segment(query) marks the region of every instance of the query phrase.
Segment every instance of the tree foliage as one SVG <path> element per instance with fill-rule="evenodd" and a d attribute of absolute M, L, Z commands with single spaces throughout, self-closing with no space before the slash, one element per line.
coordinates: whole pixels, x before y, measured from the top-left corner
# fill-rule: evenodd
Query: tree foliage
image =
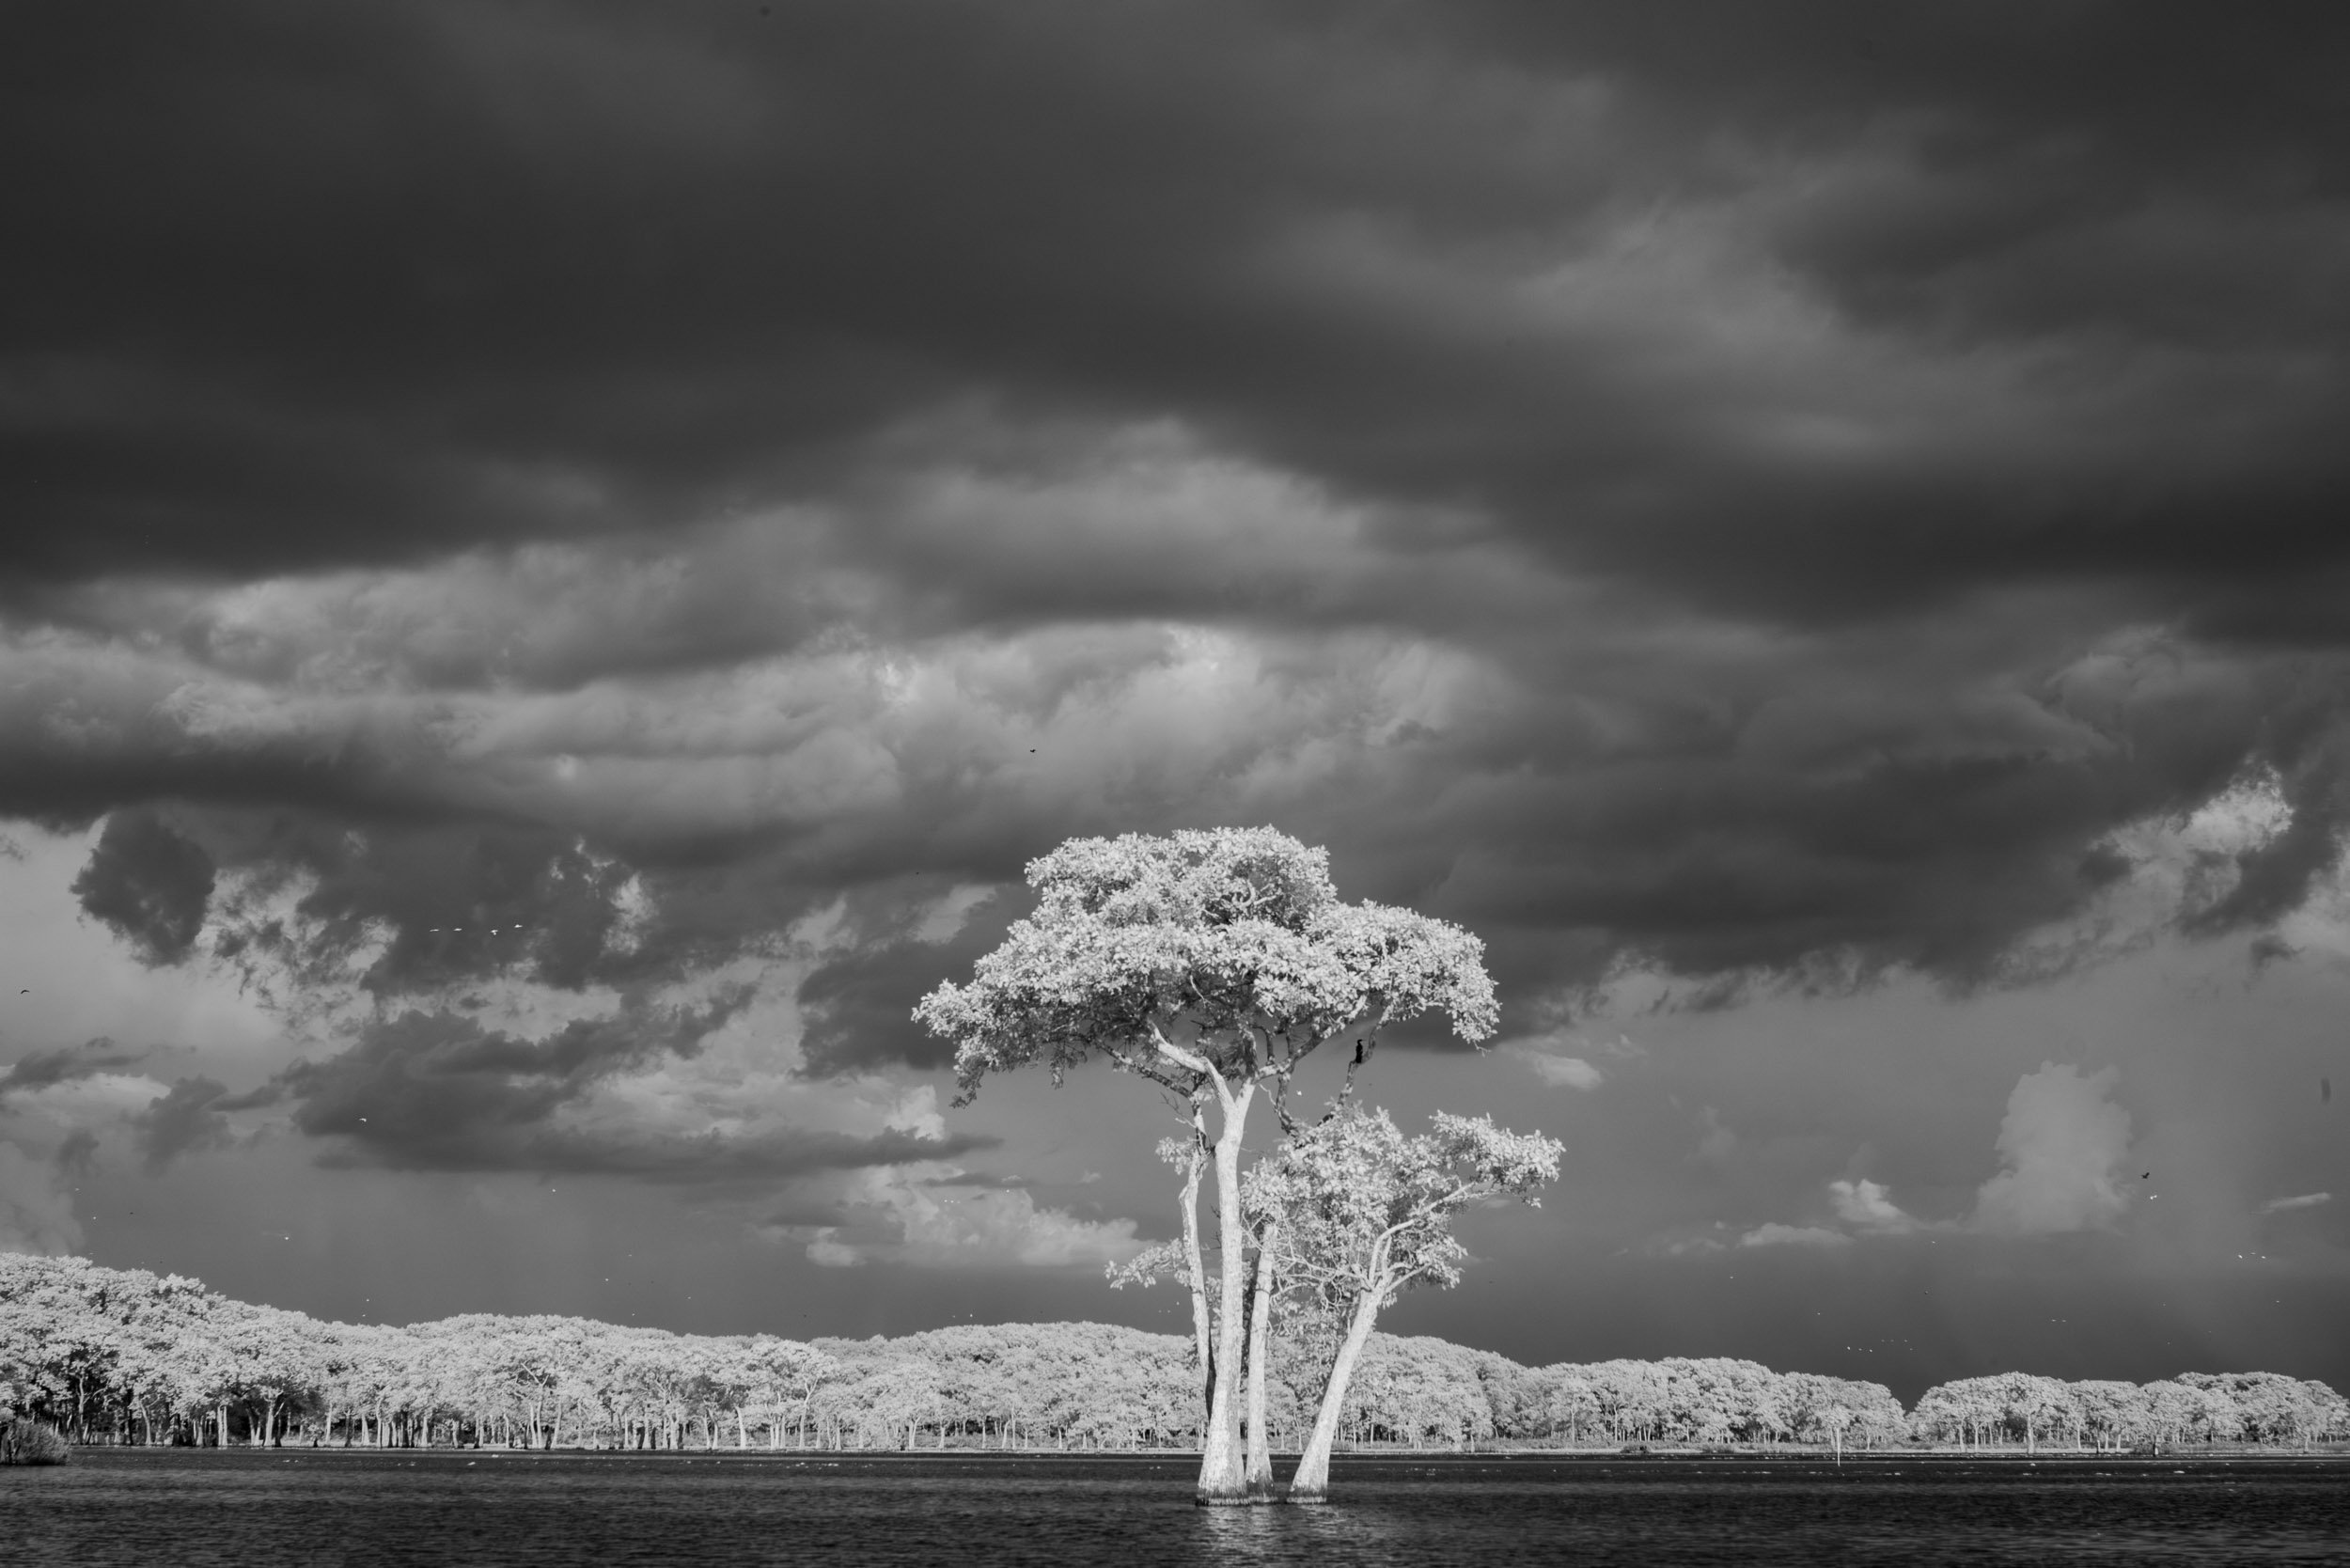
<path fill-rule="evenodd" d="M 2112 1450 L 2246 1442 L 2295 1446 L 2350 1431 L 2350 1407 L 2326 1384 L 2265 1372 L 2224 1374 L 2188 1373 L 2143 1385 L 2100 1380 L 2074 1382 L 2014 1372 L 1947 1382 L 1922 1394 L 1910 1418 L 1918 1437 L 1979 1447 L 2021 1447 L 2029 1451 L 2049 1444 Z"/>
<path fill-rule="evenodd" d="M 765 1336 L 695 1337 L 561 1317 L 475 1314 L 405 1326 L 337 1324 L 226 1299 L 188 1278 L 103 1268 L 83 1260 L 0 1254 L 0 1418 L 20 1430 L 55 1427 L 82 1442 L 557 1446 L 612 1449 L 794 1448 L 1194 1449 L 1201 1438 L 1200 1403 L 1187 1339 L 1098 1324 L 964 1325 L 887 1340 L 799 1341 Z M 1340 1428 L 1347 1442 L 1447 1449 L 1475 1445 L 1790 1444 L 1880 1448 L 1905 1441 L 2024 1446 L 2023 1411 L 2033 1411 L 2037 1443 L 2107 1448 L 2246 1442 L 2291 1446 L 2350 1434 L 2350 1406 L 2325 1385 L 2264 1373 L 2193 1374 L 2142 1386 L 2002 1376 L 1942 1385 L 1906 1414 L 1885 1388 L 1724 1359 L 1622 1360 L 1533 1368 L 1435 1339 L 1371 1335 L 1344 1399 Z M 1268 1405 L 1276 1433 L 1296 1444 L 1323 1394 L 1328 1347 L 1302 1340 L 1276 1352 Z M 285 1381 L 243 1381 L 234 1343 L 260 1332 L 282 1347 Z M 2060 1401 L 2015 1396 L 2021 1381 L 2046 1384 Z"/>
<path fill-rule="evenodd" d="M 1497 1009 L 1477 938 L 1450 924 L 1395 907 L 1340 902 L 1329 878 L 1326 853 L 1266 827 L 1071 840 L 1026 868 L 1040 904 L 977 964 L 968 984 L 943 982 L 918 1004 L 916 1019 L 957 1045 L 956 1070 L 966 1100 L 989 1073 L 1042 1063 L 1056 1078 L 1097 1055 L 1188 1097 L 1211 1075 L 1229 1081 L 1261 1077 L 1283 1087 L 1305 1058 L 1327 1040 L 1442 1011 L 1464 1040 L 1490 1035 Z"/>
<path fill-rule="evenodd" d="M 1466 1251 L 1450 1229 L 1455 1216 L 1474 1204 L 1511 1196 L 1537 1205 L 1539 1186 L 1557 1178 L 1563 1148 L 1556 1139 L 1501 1130 L 1488 1119 L 1437 1114 L 1428 1134 L 1407 1138 L 1384 1111 L 1340 1106 L 1317 1125 L 1292 1137 L 1249 1174 L 1246 1195 L 1272 1278 L 1289 1291 L 1304 1294 L 1324 1322 L 1346 1325 L 1337 1338 L 1315 1426 L 1291 1483 L 1292 1500 L 1317 1500 L 1326 1490 L 1328 1466 L 1350 1382 L 1381 1311 L 1410 1286 L 1457 1284 Z"/>
<path fill-rule="evenodd" d="M 1498 1128 L 1491 1120 L 1436 1113 L 1431 1134 L 1406 1137 L 1385 1110 L 1348 1106 L 1281 1146 L 1249 1173 L 1246 1200 L 1251 1212 L 1278 1222 L 1281 1276 L 1340 1309 L 1370 1298 L 1382 1308 L 1413 1284 L 1457 1285 L 1467 1251 L 1451 1231 L 1452 1219 L 1472 1206 L 1508 1196 L 1539 1207 L 1538 1186 L 1557 1179 L 1563 1147 L 1557 1139 Z"/>

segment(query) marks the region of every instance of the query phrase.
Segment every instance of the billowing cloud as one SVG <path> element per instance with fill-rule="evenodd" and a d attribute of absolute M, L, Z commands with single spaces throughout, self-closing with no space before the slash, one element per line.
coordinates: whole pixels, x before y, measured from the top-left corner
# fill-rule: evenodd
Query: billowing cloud
<path fill-rule="evenodd" d="M 1560 1030 L 1548 1035 L 1507 1042 L 1496 1047 L 1520 1058 L 1544 1084 L 1589 1092 L 1597 1089 L 1606 1080 L 1602 1071 L 1584 1057 L 1567 1054 L 1567 1047 L 1591 1048 L 1578 1037 Z"/>
<path fill-rule="evenodd" d="M 1840 1180 L 1829 1183 L 1830 1200 L 1840 1221 L 1872 1234 L 1903 1234 L 1918 1229 L 1919 1222 L 1894 1203 L 1886 1185 L 1865 1178 L 1852 1181 Z"/>
<path fill-rule="evenodd" d="M 1027 1190 L 954 1180 L 951 1173 L 924 1177 L 915 1170 L 874 1171 L 852 1183 L 836 1214 L 821 1215 L 817 1224 L 785 1215 L 775 1227 L 785 1233 L 805 1235 L 807 1257 L 822 1267 L 847 1267 L 882 1260 L 929 1268 L 1090 1267 L 1126 1260 L 1142 1248 L 1133 1219 L 1089 1219 L 1039 1204 Z"/>
<path fill-rule="evenodd" d="M 723 1005 L 705 1011 L 634 1010 L 572 1022 L 541 1039 L 520 1038 L 452 1012 L 411 1011 L 364 1027 L 352 1045 L 337 1055 L 288 1068 L 274 1087 L 292 1103 L 295 1126 L 309 1136 L 340 1137 L 360 1154 L 390 1165 L 445 1168 L 493 1168 L 531 1164 L 532 1137 L 560 1107 L 580 1098 L 599 1080 L 672 1052 L 692 1054 L 727 1011 Z"/>
<path fill-rule="evenodd" d="M 216 870 L 205 851 L 149 810 L 133 808 L 111 814 L 73 890 L 86 912 L 119 932 L 149 964 L 174 964 L 185 960 L 203 924 Z"/>
<path fill-rule="evenodd" d="M 146 1059 L 149 1052 L 117 1048 L 113 1041 L 101 1036 L 75 1046 L 26 1052 L 0 1078 L 0 1097 L 43 1090 L 54 1085 L 112 1073 L 118 1068 L 134 1065 Z"/>
<path fill-rule="evenodd" d="M 933 1112 L 901 1117 L 868 1133 L 783 1125 L 722 1125 L 706 1110 L 696 1126 L 678 1120 L 695 1112 L 694 1097 L 683 1086 L 647 1090 L 666 1064 L 695 1057 L 744 1002 L 740 995 L 694 1010 L 634 1007 L 578 1019 L 537 1039 L 491 1028 L 462 1013 L 412 1011 L 363 1026 L 354 1043 L 337 1055 L 294 1065 L 241 1104 L 283 1099 L 302 1134 L 336 1141 L 330 1160 L 406 1168 L 608 1173 L 664 1183 L 710 1183 L 766 1179 L 941 1158 L 990 1144 L 985 1136 L 946 1133 Z"/>
<path fill-rule="evenodd" d="M 1970 1223 L 1996 1234 L 2026 1236 L 2073 1231 L 2110 1225 L 2130 1207 L 2121 1182 L 2131 1136 L 2130 1114 L 2108 1098 L 2120 1075 L 2110 1067 L 2084 1076 L 2076 1066 L 2048 1063 L 2020 1079 L 2010 1098 L 1996 1144 L 2005 1168 L 1981 1187 Z"/>
<path fill-rule="evenodd" d="M 1536 1074 L 1548 1084 L 1586 1091 L 1595 1090 L 1605 1082 L 1604 1074 L 1590 1063 L 1579 1058 L 1553 1056 L 1541 1053 L 1528 1053 L 1525 1058 Z"/>

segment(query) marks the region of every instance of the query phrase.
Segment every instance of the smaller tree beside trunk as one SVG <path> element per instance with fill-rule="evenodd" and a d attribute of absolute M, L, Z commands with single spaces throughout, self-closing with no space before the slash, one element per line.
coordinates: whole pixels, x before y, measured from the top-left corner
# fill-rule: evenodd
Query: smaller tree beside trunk
<path fill-rule="evenodd" d="M 1449 1288 L 1458 1282 L 1467 1252 L 1450 1230 L 1455 1216 L 1471 1206 L 1508 1196 L 1539 1207 L 1538 1187 L 1557 1179 L 1563 1145 L 1540 1134 L 1512 1134 L 1485 1119 L 1436 1114 L 1431 1133 L 1407 1138 L 1384 1111 L 1342 1106 L 1319 1124 L 1304 1131 L 1254 1168 L 1246 1187 L 1249 1211 L 1260 1226 L 1283 1289 L 1303 1293 L 1343 1325 L 1318 1415 L 1287 1494 L 1291 1502 L 1318 1503 L 1326 1499 L 1330 1456 L 1347 1402 L 1348 1385 L 1380 1312 L 1407 1288 L 1426 1283 Z"/>

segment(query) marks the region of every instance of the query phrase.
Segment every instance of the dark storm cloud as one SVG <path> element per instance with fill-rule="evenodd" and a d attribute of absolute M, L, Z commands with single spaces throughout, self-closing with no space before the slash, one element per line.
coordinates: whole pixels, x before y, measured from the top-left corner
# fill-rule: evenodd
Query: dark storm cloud
<path fill-rule="evenodd" d="M 274 1085 L 293 1104 L 296 1127 L 312 1137 L 344 1137 L 367 1159 L 397 1166 L 431 1168 L 493 1168 L 528 1165 L 531 1140 L 558 1109 L 579 1099 L 602 1080 L 668 1055 L 694 1056 L 704 1035 L 724 1022 L 739 1000 L 698 1011 L 658 1011 L 643 1008 L 572 1023 L 537 1041 L 490 1029 L 459 1013 L 414 1011 L 367 1025 L 351 1048 L 320 1061 L 296 1063 Z"/>
<path fill-rule="evenodd" d="M 537 828 L 501 824 L 385 824 L 356 832 L 321 814 L 278 814 L 258 834 L 233 817 L 221 823 L 238 863 L 259 872 L 224 913 L 223 955 L 250 964 L 281 961 L 302 975 L 323 977 L 389 934 L 359 977 L 362 987 L 382 996 L 444 988 L 507 973 L 573 991 L 592 980 L 622 984 L 671 967 L 622 936 L 620 902 L 633 871 L 614 857 L 594 855 L 574 837 Z M 281 914 L 273 897 L 293 876 L 302 880 L 290 914 Z"/>
<path fill-rule="evenodd" d="M 37 1090 L 59 1083 L 86 1077 L 144 1062 L 150 1053 L 143 1050 L 118 1050 L 112 1040 L 102 1037 L 86 1042 L 82 1045 L 27 1052 L 0 1075 L 0 1098 L 12 1092 Z"/>
<path fill-rule="evenodd" d="M 215 879 L 215 866 L 202 848 L 149 810 L 132 809 L 111 815 L 72 890 L 84 910 L 118 932 L 149 964 L 173 964 L 186 959 L 203 924 Z"/>
<path fill-rule="evenodd" d="M 72 7 L 19 10 L 9 55 L 41 67 L 16 95 L 12 143 L 36 147 L 10 277 L 12 535 L 19 568 L 73 575 L 140 558 L 253 572 L 323 560 L 411 557 L 488 539 L 670 522 L 825 483 L 861 443 L 958 398 L 1143 418 L 1170 414 L 1350 489 L 1470 500 L 1561 556 L 1726 598 L 1852 612 L 1983 580 L 2113 571 L 2181 584 L 2339 565 L 2342 311 L 2329 279 L 2343 260 L 2340 22 L 2315 15 L 2224 30 L 2184 9 L 1673 6 L 1636 22 L 1597 8 L 1442 7 L 1300 19 L 1228 7 L 704 6 L 630 8 L 244 7 L 120 18 Z M 1912 347 L 2047 352 L 2046 372 L 2087 384 L 2075 428 L 1986 457 L 1971 435 L 1886 443 L 1858 462 L 1823 447 L 1758 448 L 1602 341 L 1524 331 L 1405 274 L 1454 265 L 1506 295 L 1514 259 L 1571 255 L 1626 202 L 1761 194 L 1760 256 Z M 1801 196 L 1770 192 L 1772 159 L 1821 161 Z"/>
<path fill-rule="evenodd" d="M 448 1170 L 512 1170 L 619 1175 L 666 1184 L 724 1183 L 948 1157 L 993 1145 L 995 1139 L 974 1136 L 932 1137 L 890 1129 L 868 1137 L 805 1127 L 737 1134 L 692 1133 L 637 1125 L 590 1126 L 561 1122 L 556 1116 L 607 1078 L 699 1052 L 702 1038 L 724 1023 L 736 1003 L 723 1002 L 699 1011 L 666 1012 L 644 1009 L 572 1024 L 535 1041 L 491 1029 L 459 1014 L 413 1011 L 368 1027 L 350 1049 L 321 1061 L 298 1064 L 240 1105 L 279 1098 L 291 1103 L 295 1126 L 309 1136 L 342 1139 L 329 1163 Z M 200 1084 L 183 1083 L 172 1094 L 195 1119 L 212 1104 Z"/>
<path fill-rule="evenodd" d="M 2077 910 L 2126 870 L 2107 835 L 2273 768 L 2296 813 L 2201 923 L 2271 920 L 2338 854 L 2350 498 L 2344 22 L 2312 9 L 2228 20 L 2145 6 L 1416 7 L 1303 12 L 1211 5 L 365 6 L 253 4 L 188 10 L 21 7 L 0 21 L 0 133 L 27 155 L 0 259 L 0 614 L 29 673 L 0 693 L 0 809 L 76 823 L 117 807 L 84 878 L 88 907 L 163 959 L 184 954 L 208 904 L 145 803 L 172 798 L 233 892 L 212 898 L 227 957 L 323 976 L 389 933 L 363 982 L 384 998 L 517 975 L 563 988 L 649 983 L 755 946 L 847 887 L 917 910 L 916 871 L 999 884 L 1063 834 L 1268 820 L 1335 849 L 1350 892 L 1416 902 L 1479 926 L 1512 989 L 1593 976 L 1629 949 L 1688 971 L 1996 973 L 2018 932 Z M 407 1160 L 484 1159 L 471 1128 L 536 1127 L 578 1088 L 568 1068 L 477 1074 L 419 1035 L 306 1089 L 305 1116 L 364 1082 Z M 932 947 L 877 918 L 803 985 L 811 1072 L 938 1060 L 903 1012 L 977 936 Z M 1228 633 L 1261 659 L 1250 684 L 1209 684 L 1236 652 L 1188 653 L 1160 617 Z M 1480 666 L 1453 684 L 1383 653 L 1413 637 Z M 769 687 L 693 676 L 790 657 Z"/>
<path fill-rule="evenodd" d="M 2046 690 L 1971 726 L 1933 711 L 1923 681 L 1916 702 L 1872 724 L 1853 694 L 1809 697 L 1799 677 L 1762 707 L 1697 724 L 1666 753 L 1581 764 L 1528 751 L 1527 770 L 1504 770 L 1427 843 L 1471 843 L 1444 882 L 1445 902 L 1518 929 L 1557 966 L 1544 933 L 1606 933 L 1688 973 L 1796 966 L 1809 955 L 1837 954 L 1868 971 L 1906 964 L 1959 980 L 1987 978 L 2017 933 L 2072 913 L 2128 868 L 2100 843 L 2118 823 L 2186 812 L 2211 796 L 2255 758 L 2329 778 L 2332 764 L 2265 723 L 2291 701 L 2290 680 L 2267 669 L 2170 682 L 2160 651 L 2134 661 L 2118 707 L 2104 707 L 2097 671 L 2076 671 L 2074 689 Z M 2310 789 L 2295 823 L 2301 878 L 2330 858 L 2340 816 L 2320 789 Z"/>
<path fill-rule="evenodd" d="M 217 929 L 211 950 L 258 983 L 329 984 L 353 975 L 361 990 L 382 998 L 447 993 L 476 982 L 512 978 L 573 992 L 590 985 L 637 988 L 722 962 L 766 938 L 831 890 L 737 839 L 722 860 L 698 844 L 597 847 L 583 835 L 512 821 L 419 821 L 337 811 L 330 804 L 289 802 L 273 810 L 221 806 L 184 813 L 212 849 L 175 835 L 176 854 L 210 868 L 215 854 L 227 883 L 210 905 Z M 86 900 L 123 880 L 120 824 L 144 814 L 116 811 L 75 886 Z M 191 936 L 201 907 L 187 906 L 181 922 Z"/>
<path fill-rule="evenodd" d="M 2285 766 L 2282 793 L 2293 808 L 2292 820 L 2272 840 L 2235 855 L 2237 879 L 2226 894 L 2191 915 L 2188 929 L 2208 932 L 2260 928 L 2287 916 L 2306 902 L 2316 880 L 2341 864 L 2345 854 L 2343 835 L 2350 823 L 2350 769 L 2344 769 L 2344 735 L 2333 731 L 2303 739 L 2282 761 Z"/>
<path fill-rule="evenodd" d="M 932 1070 L 951 1064 L 952 1047 L 912 1022 L 914 1005 L 946 975 L 966 975 L 977 958 L 996 945 L 1026 897 L 1000 897 L 987 902 L 948 940 L 934 943 L 905 935 L 870 939 L 816 966 L 800 984 L 797 995 L 804 1015 L 803 1070 L 812 1075 L 849 1073 L 897 1064 Z"/>
<path fill-rule="evenodd" d="M 136 1141 L 147 1174 L 160 1175 L 179 1154 L 222 1146 L 230 1136 L 222 1107 L 230 1098 L 224 1084 L 198 1074 L 180 1079 L 162 1096 L 133 1119 Z"/>

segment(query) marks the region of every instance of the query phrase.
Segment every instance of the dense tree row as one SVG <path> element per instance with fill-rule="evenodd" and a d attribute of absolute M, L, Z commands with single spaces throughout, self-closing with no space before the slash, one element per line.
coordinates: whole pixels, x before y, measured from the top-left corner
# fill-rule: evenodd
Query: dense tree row
<path fill-rule="evenodd" d="M 2090 1447 L 2105 1450 L 2219 1442 L 2301 1444 L 2324 1437 L 2350 1436 L 2350 1404 L 2326 1384 L 2264 1372 L 2228 1374 L 2191 1373 L 2145 1385 L 2096 1380 L 2072 1382 L 2020 1373 L 1959 1380 L 1927 1390 L 1911 1415 L 1912 1428 L 1920 1438 L 1970 1444 Z"/>
<path fill-rule="evenodd" d="M 473 1315 L 400 1327 L 335 1324 L 227 1299 L 187 1278 L 102 1268 L 81 1260 L 0 1254 L 0 1416 L 13 1408 L 86 1442 L 401 1446 L 465 1444 L 614 1448 L 1197 1447 L 1201 1385 L 1191 1340 L 1090 1323 L 962 1326 L 890 1340 L 795 1341 L 765 1336 L 694 1337 L 567 1318 Z M 2264 1374 L 2192 1375 L 2150 1385 L 2072 1383 L 2016 1374 L 1943 1385 L 1906 1413 L 1885 1388 L 1716 1358 L 1528 1367 L 1436 1339 L 1379 1336 L 1370 1341 L 1347 1391 L 1346 1439 L 1448 1448 L 1479 1443 L 1790 1443 L 1864 1447 L 1904 1441 L 2124 1446 L 2224 1441 L 2295 1443 L 2350 1433 L 2350 1406 L 2325 1386 Z M 1330 1346 L 1309 1341 L 1276 1347 L 1267 1391 L 1267 1424 L 1277 1447 L 1294 1448 L 1320 1403 Z"/>

